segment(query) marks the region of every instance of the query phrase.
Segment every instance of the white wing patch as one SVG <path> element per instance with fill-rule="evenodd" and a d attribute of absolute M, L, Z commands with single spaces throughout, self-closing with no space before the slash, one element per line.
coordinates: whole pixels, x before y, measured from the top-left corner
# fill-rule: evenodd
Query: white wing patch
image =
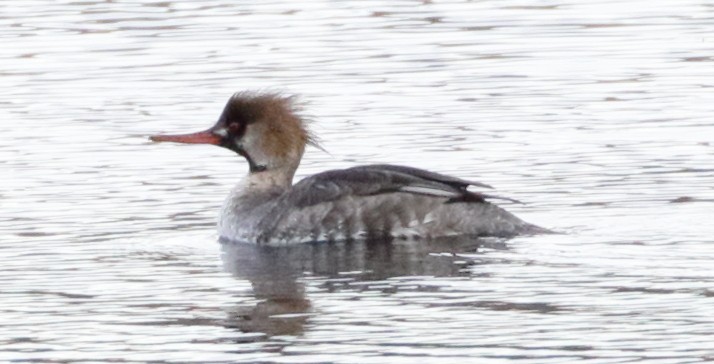
<path fill-rule="evenodd" d="M 461 194 L 450 191 L 446 191 L 441 189 L 437 189 L 429 187 L 419 186 L 406 186 L 398 189 L 399 191 L 431 196 L 440 197 L 452 198 L 461 196 L 459 195 Z"/>

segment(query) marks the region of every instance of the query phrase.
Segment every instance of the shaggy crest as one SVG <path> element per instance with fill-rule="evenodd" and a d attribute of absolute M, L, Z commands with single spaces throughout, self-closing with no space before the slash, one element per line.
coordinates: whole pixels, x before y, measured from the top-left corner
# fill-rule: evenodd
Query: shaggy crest
<path fill-rule="evenodd" d="M 309 130 L 305 118 L 299 114 L 302 110 L 296 96 L 285 96 L 277 92 L 259 93 L 243 91 L 232 95 L 225 107 L 221 119 L 229 122 L 232 128 L 244 128 L 248 126 L 254 129 L 260 128 L 267 132 L 261 133 L 263 138 L 261 142 L 263 148 L 272 155 L 282 157 L 296 150 L 302 151 L 305 145 L 309 144 L 322 150 L 316 139 Z"/>

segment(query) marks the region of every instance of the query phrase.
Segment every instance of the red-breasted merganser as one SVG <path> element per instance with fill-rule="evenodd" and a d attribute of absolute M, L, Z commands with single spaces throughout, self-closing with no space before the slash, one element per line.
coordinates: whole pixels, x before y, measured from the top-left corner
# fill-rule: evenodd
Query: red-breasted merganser
<path fill-rule="evenodd" d="M 292 98 L 278 94 L 238 92 L 229 99 L 216 124 L 207 130 L 191 134 L 152 136 L 150 140 L 197 144 L 213 144 L 232 150 L 246 159 L 249 165 L 249 173 L 227 198 L 219 220 L 219 234 L 224 240 L 274 245 L 326 241 L 379 238 L 433 238 L 458 235 L 507 237 L 522 234 L 548 233 L 548 230 L 525 222 L 487 200 L 498 197 L 466 190 L 470 186 L 486 188 L 491 186 L 411 167 L 381 164 L 326 171 L 306 178 L 293 185 L 292 180 L 307 145 L 317 145 Z"/>

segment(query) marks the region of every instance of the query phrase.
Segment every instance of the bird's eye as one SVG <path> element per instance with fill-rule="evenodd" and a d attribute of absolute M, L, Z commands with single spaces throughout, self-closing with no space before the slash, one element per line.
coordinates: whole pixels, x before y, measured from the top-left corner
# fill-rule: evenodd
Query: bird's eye
<path fill-rule="evenodd" d="M 235 122 L 228 124 L 228 128 L 231 133 L 236 133 L 240 131 L 241 125 L 242 124 Z"/>

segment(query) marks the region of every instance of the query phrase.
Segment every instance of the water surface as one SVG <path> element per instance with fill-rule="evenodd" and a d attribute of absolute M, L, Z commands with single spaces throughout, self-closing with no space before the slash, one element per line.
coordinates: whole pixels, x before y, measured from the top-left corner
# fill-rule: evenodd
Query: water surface
<path fill-rule="evenodd" d="M 714 92 L 714 6 L 703 0 L 653 1 L 322 1 L 89 1 L 9 1 L 0 4 L 0 79 L 0 207 L 0 362 L 312 363 L 518 362 L 687 363 L 714 361 L 714 276 L 712 272 L 714 187 Z M 232 92 L 249 89 L 278 89 L 302 95 L 313 126 L 329 153 L 309 149 L 297 178 L 327 169 L 377 162 L 417 166 L 495 185 L 500 193 L 527 203 L 503 205 L 525 219 L 567 234 L 518 238 L 507 241 L 362 243 L 310 245 L 279 250 L 218 244 L 214 226 L 217 210 L 230 187 L 247 172 L 247 164 L 226 150 L 208 146 L 154 145 L 145 138 L 149 133 L 198 131 L 211 125 Z"/>

